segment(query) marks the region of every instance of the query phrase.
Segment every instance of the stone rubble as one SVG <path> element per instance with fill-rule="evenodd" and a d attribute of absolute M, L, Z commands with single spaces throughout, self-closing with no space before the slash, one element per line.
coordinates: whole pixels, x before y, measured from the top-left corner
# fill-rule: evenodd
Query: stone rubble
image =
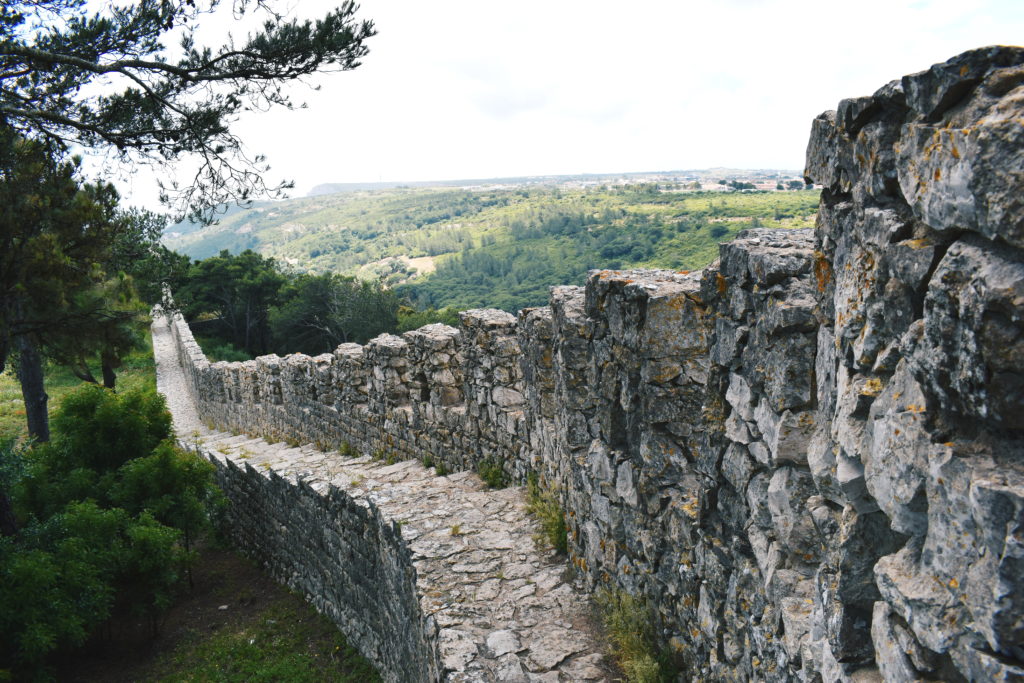
<path fill-rule="evenodd" d="M 813 121 L 805 175 L 824 188 L 815 230 L 748 230 L 720 248 L 720 259 L 701 272 L 599 271 L 582 287 L 553 287 L 549 306 L 520 312 L 466 311 L 459 329 L 438 325 L 317 356 L 265 357 L 245 363 L 208 363 L 181 319 L 171 320 L 172 345 L 202 415 L 220 428 L 409 460 L 429 459 L 455 472 L 496 465 L 516 484 L 534 472 L 560 496 L 570 533 L 570 563 L 591 589 L 608 585 L 645 596 L 655 609 L 662 642 L 674 653 L 688 679 L 737 681 L 1024 680 L 1024 222 L 1024 48 L 978 49 L 881 87 L 874 95 L 844 101 Z M 570 623 L 516 627 L 509 608 L 496 610 L 489 631 L 470 632 L 467 622 L 436 624 L 446 643 L 432 654 L 427 629 L 416 635 L 421 676 L 486 659 L 498 680 L 522 680 L 558 663 L 563 677 L 583 677 L 600 654 L 549 636 Z M 321 455 L 306 447 L 271 465 L 324 487 L 378 465 Z M 379 483 L 378 497 L 425 496 L 412 464 L 361 474 Z M 470 614 L 497 601 L 489 561 L 473 556 L 455 564 L 480 582 L 463 607 Z M 400 534 L 376 533 L 381 564 L 421 550 Z M 418 587 L 397 581 L 393 600 L 410 602 Z M 295 521 L 309 530 L 331 510 L 303 501 L 319 515 Z M 278 498 L 305 500 L 297 482 Z M 553 605 L 555 590 L 531 598 Z M 513 494 L 479 491 L 482 501 Z"/>

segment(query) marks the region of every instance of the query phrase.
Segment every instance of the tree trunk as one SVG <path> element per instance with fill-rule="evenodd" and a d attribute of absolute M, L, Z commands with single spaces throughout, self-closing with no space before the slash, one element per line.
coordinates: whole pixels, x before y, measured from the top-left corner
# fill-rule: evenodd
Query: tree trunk
<path fill-rule="evenodd" d="M 101 356 L 101 364 L 104 387 L 113 390 L 116 384 L 116 370 L 121 366 L 121 362 L 116 358 L 104 352 Z"/>
<path fill-rule="evenodd" d="M 17 534 L 18 528 L 16 520 L 10 500 L 5 491 L 0 490 L 0 533 L 4 536 L 13 536 Z"/>
<path fill-rule="evenodd" d="M 93 384 L 99 384 L 84 361 L 77 361 L 69 365 L 69 368 L 75 377 L 85 382 Z"/>
<path fill-rule="evenodd" d="M 42 358 L 34 344 L 25 336 L 21 336 L 18 341 L 19 351 L 19 363 L 18 376 L 21 386 L 25 407 L 29 436 L 39 442 L 46 442 L 50 439 L 47 406 L 48 398 L 44 386 L 43 365 Z"/>

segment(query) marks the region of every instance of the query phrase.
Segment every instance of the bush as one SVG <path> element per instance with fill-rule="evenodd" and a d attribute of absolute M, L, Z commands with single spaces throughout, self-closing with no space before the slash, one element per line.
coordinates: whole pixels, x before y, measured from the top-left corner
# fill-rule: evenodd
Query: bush
<path fill-rule="evenodd" d="M 213 485 L 214 465 L 192 453 L 182 450 L 168 440 L 157 446 L 151 455 L 127 462 L 119 472 L 119 480 L 112 486 L 111 501 L 130 512 L 137 514 L 144 511 L 152 515 L 155 521 L 182 531 L 186 550 L 191 549 L 192 540 L 208 526 L 211 512 L 218 510 L 224 506 L 224 498 Z"/>
<path fill-rule="evenodd" d="M 477 471 L 479 475 L 488 486 L 493 489 L 503 488 L 507 486 L 506 477 L 500 465 L 489 460 L 481 461 L 477 466 Z"/>
<path fill-rule="evenodd" d="M 118 394 L 99 386 L 87 384 L 66 396 L 53 418 L 54 446 L 60 449 L 67 471 L 78 467 L 85 467 L 102 472 L 116 469 L 129 460 L 147 455 L 162 441 L 171 436 L 171 418 L 162 396 L 153 389 L 138 389 Z"/>
<path fill-rule="evenodd" d="M 93 500 L 69 504 L 63 512 L 25 528 L 17 538 L 0 538 L 0 666 L 10 667 L 17 672 L 44 675 L 46 656 L 59 650 L 83 644 L 91 633 L 105 622 L 118 602 L 153 618 L 168 603 L 173 586 L 177 583 L 184 551 L 176 544 L 181 532 L 157 523 L 147 512 L 134 517 L 119 509 L 101 509 Z"/>
<path fill-rule="evenodd" d="M 542 485 L 536 473 L 531 473 L 528 478 L 527 485 L 527 511 L 540 523 L 541 531 L 535 538 L 535 542 L 542 544 L 546 541 L 559 553 L 566 554 L 568 549 L 568 535 L 564 515 L 558 500 L 556 491 L 553 487 Z"/>
<path fill-rule="evenodd" d="M 397 312 L 397 333 L 414 330 L 426 325 L 436 323 L 442 323 L 456 328 L 460 328 L 460 320 L 457 309 L 453 307 L 438 309 L 430 308 L 423 310 L 416 310 L 407 306 L 402 306 Z"/>
<path fill-rule="evenodd" d="M 23 524 L 17 536 L 0 538 L 0 679 L 6 669 L 16 677 L 46 677 L 46 657 L 60 650 L 80 645 L 118 608 L 149 616 L 155 632 L 158 613 L 169 604 L 173 588 L 188 567 L 190 541 L 208 525 L 209 514 L 222 499 L 213 484 L 213 466 L 194 455 L 178 448 L 169 440 L 170 420 L 162 398 L 149 389 L 120 394 L 88 384 L 66 396 L 53 418 L 54 440 L 21 453 L 8 444 L 0 444 L 0 484 L 13 493 L 13 505 Z"/>
<path fill-rule="evenodd" d="M 242 362 L 254 359 L 253 355 L 235 346 L 230 342 L 216 338 L 210 337 L 196 337 L 196 340 L 204 352 L 210 362 L 226 361 L 227 362 Z"/>
<path fill-rule="evenodd" d="M 596 600 L 614 650 L 614 654 L 629 683 L 669 683 L 676 680 L 674 669 L 666 657 L 660 654 L 655 642 L 654 614 L 645 600 L 621 591 L 604 589 L 597 593 Z"/>

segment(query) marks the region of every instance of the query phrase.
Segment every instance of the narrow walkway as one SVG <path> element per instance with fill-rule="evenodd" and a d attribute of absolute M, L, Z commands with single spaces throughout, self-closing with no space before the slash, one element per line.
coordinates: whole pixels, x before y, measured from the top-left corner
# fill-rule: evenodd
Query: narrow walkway
<path fill-rule="evenodd" d="M 309 445 L 297 447 L 266 443 L 262 438 L 212 430 L 203 425 L 192 400 L 167 326 L 159 319 L 152 325 L 158 388 L 166 396 L 179 439 L 199 442 L 211 456 L 270 470 L 288 479 L 302 479 L 320 492 L 330 483 L 352 498 L 371 500 L 385 516 L 400 523 L 402 536 L 412 551 L 421 609 L 436 620 L 441 657 L 448 681 L 612 681 L 603 653 L 605 646 L 595 633 L 588 597 L 565 580 L 565 565 L 562 559 L 534 548 L 535 525 L 526 513 L 523 488 L 489 490 L 475 474 L 463 472 L 441 477 L 413 460 L 388 465 L 368 457 L 348 458 L 320 451 Z"/>

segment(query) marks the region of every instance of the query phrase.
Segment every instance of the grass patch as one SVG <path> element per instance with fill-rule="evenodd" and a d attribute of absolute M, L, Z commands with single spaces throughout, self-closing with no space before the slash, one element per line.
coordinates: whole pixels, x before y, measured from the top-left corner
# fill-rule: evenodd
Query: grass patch
<path fill-rule="evenodd" d="M 199 345 L 210 362 L 226 361 L 229 362 L 241 362 L 252 360 L 253 356 L 245 351 L 224 340 L 215 337 L 199 336 L 194 339 Z"/>
<path fill-rule="evenodd" d="M 557 492 L 553 487 L 541 483 L 537 473 L 531 473 L 528 478 L 527 485 L 527 511 L 540 523 L 541 531 L 533 539 L 540 545 L 548 544 L 561 554 L 566 554 L 568 549 L 568 535 L 564 515 L 558 500 Z"/>
<path fill-rule="evenodd" d="M 22 440 L 27 436 L 24 404 L 15 369 L 9 363 L 0 377 L 0 441 L 8 439 Z M 150 337 L 146 334 L 146 346 L 129 354 L 124 360 L 123 365 L 117 372 L 117 391 L 148 387 L 155 388 L 155 368 Z M 84 383 L 73 375 L 66 367 L 48 363 L 44 370 L 44 386 L 49 397 L 48 410 L 51 415 L 67 393 Z M 99 361 L 91 364 L 98 377 Z"/>
<path fill-rule="evenodd" d="M 191 681 L 207 683 L 277 682 L 294 683 L 356 683 L 381 681 L 371 665 L 350 647 L 331 622 L 316 612 L 297 595 L 286 590 L 260 571 L 254 563 L 235 552 L 211 542 L 201 544 L 195 568 L 195 587 L 181 591 L 166 613 L 160 635 L 153 639 L 148 628 L 141 628 L 129 613 L 111 623 L 110 634 L 77 653 L 68 653 L 60 664 L 55 680 L 119 683 L 123 681 Z"/>
<path fill-rule="evenodd" d="M 163 662 L 171 671 L 155 679 L 161 681 L 207 681 L 248 683 L 267 682 L 312 683 L 326 681 L 361 683 L 381 680 L 371 666 L 326 619 L 302 605 L 274 605 L 242 623 L 223 629 L 212 636 L 197 633 L 175 651 Z"/>
<path fill-rule="evenodd" d="M 655 645 L 654 614 L 645 600 L 622 591 L 603 589 L 596 594 L 596 601 L 613 647 L 614 655 L 629 683 L 670 683 L 676 680 L 676 671 L 666 656 Z"/>
<path fill-rule="evenodd" d="M 505 474 L 499 464 L 489 460 L 484 460 L 477 465 L 477 471 L 479 475 L 488 486 L 493 489 L 505 488 L 507 485 Z"/>

